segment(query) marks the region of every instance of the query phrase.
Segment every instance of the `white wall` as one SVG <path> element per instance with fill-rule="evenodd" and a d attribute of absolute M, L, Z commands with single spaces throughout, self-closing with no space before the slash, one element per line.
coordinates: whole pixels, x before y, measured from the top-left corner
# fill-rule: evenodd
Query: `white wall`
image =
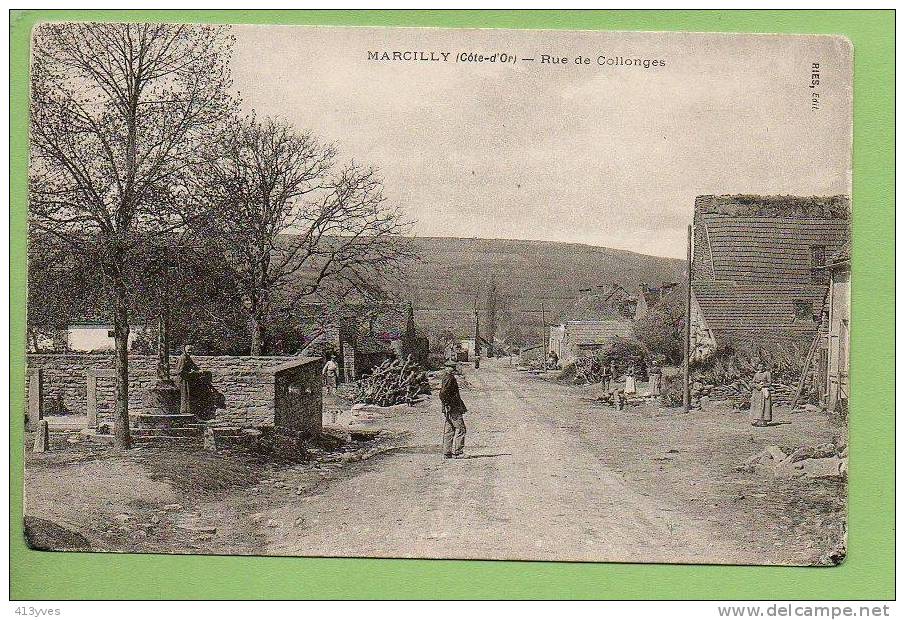
<path fill-rule="evenodd" d="M 67 331 L 67 346 L 70 351 L 87 351 L 112 350 L 116 347 L 112 335 L 113 325 L 75 325 L 69 327 Z M 128 342 L 130 350 L 134 343 L 135 338 L 144 331 L 144 326 L 131 326 Z"/>

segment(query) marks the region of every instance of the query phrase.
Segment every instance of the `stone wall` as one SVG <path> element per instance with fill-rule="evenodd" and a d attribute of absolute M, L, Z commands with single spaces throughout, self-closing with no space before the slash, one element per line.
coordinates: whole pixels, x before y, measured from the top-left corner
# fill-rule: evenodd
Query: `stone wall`
<path fill-rule="evenodd" d="M 323 393 L 320 360 L 316 358 L 301 358 L 271 369 L 274 376 L 275 404 L 274 423 L 279 428 L 307 435 L 315 435 L 321 433 L 323 416 Z"/>
<path fill-rule="evenodd" d="M 225 396 L 226 408 L 217 411 L 215 420 L 247 427 L 273 425 L 275 406 L 275 375 L 273 369 L 302 358 L 279 356 L 192 356 L 201 369 L 212 373 L 213 387 Z M 42 368 L 44 407 L 44 416 L 55 413 L 48 408 L 51 402 L 60 402 L 63 414 L 83 416 L 88 414 L 88 374 L 97 374 L 95 395 L 97 403 L 98 423 L 112 422 L 115 396 L 114 380 L 110 375 L 114 367 L 113 355 L 105 353 L 84 354 L 27 354 L 27 361 L 29 372 Z M 146 390 L 156 382 L 156 356 L 137 356 L 130 356 L 130 409 L 142 408 Z M 174 368 L 177 358 L 173 356 L 170 362 Z"/>

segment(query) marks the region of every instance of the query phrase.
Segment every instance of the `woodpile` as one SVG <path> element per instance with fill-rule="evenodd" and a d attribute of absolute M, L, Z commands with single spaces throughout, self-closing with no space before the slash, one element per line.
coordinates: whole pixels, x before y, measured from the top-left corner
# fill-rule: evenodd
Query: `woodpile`
<path fill-rule="evenodd" d="M 603 367 L 599 360 L 595 357 L 579 357 L 574 360 L 575 371 L 575 376 L 580 382 L 592 384 L 601 382 L 603 375 Z"/>
<path fill-rule="evenodd" d="M 358 380 L 351 385 L 351 398 L 354 403 L 370 404 L 385 407 L 401 404 L 412 404 L 423 394 L 430 392 L 430 386 L 427 374 L 412 359 L 410 355 L 403 360 L 395 359 L 386 361 L 373 369 L 371 374 Z"/>
<path fill-rule="evenodd" d="M 749 380 L 741 378 L 724 385 L 710 386 L 710 396 L 715 399 L 724 400 L 730 400 L 737 409 L 745 409 L 749 407 L 752 388 Z M 794 398 L 796 387 L 782 382 L 775 381 L 771 384 L 773 405 L 783 405 L 790 404 Z"/>

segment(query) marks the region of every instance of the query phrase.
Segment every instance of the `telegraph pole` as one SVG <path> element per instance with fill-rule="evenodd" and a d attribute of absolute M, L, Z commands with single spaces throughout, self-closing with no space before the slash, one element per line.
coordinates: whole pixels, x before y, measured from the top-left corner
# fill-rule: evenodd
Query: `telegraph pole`
<path fill-rule="evenodd" d="M 547 347 L 546 321 L 545 316 L 545 305 L 542 299 L 541 304 L 542 318 L 541 341 L 541 352 L 542 372 L 546 374 L 547 353 L 546 355 Z"/>
<path fill-rule="evenodd" d="M 686 413 L 690 411 L 691 402 L 690 391 L 690 364 L 691 342 L 691 311 L 692 289 L 692 225 L 688 225 L 687 234 L 687 283 L 685 317 L 685 330 L 683 358 L 683 408 Z"/>

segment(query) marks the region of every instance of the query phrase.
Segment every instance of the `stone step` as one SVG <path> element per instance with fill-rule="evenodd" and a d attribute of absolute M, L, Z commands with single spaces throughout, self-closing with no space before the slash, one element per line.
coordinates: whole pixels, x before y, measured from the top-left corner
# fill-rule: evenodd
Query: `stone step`
<path fill-rule="evenodd" d="M 78 431 L 86 428 L 88 423 L 86 416 L 49 416 L 42 419 L 48 421 L 49 432 L 68 431 Z"/>
<path fill-rule="evenodd" d="M 190 426 L 200 426 L 197 417 L 193 415 L 175 414 L 163 414 L 156 412 L 139 410 L 135 412 L 130 412 L 130 423 L 136 428 L 161 429 Z"/>
<path fill-rule="evenodd" d="M 134 444 L 171 445 L 189 445 L 196 444 L 201 445 L 203 440 L 200 436 L 180 436 L 158 435 L 146 435 L 142 436 L 133 436 L 132 439 Z"/>
<path fill-rule="evenodd" d="M 183 434 L 179 433 L 175 434 L 163 432 L 153 429 L 134 429 L 129 432 L 134 444 L 177 444 L 182 445 L 201 444 L 203 440 L 200 432 L 189 434 Z M 83 439 L 91 443 L 112 445 L 115 437 L 111 434 L 104 434 L 98 433 L 93 429 L 84 429 L 79 433 Z"/>
<path fill-rule="evenodd" d="M 111 445 L 114 443 L 114 436 L 111 434 L 106 434 L 98 433 L 96 429 L 82 429 L 80 432 L 80 436 L 90 443 L 104 444 Z"/>
<path fill-rule="evenodd" d="M 130 429 L 131 435 L 136 438 L 141 437 L 151 437 L 155 436 L 168 437 L 201 437 L 203 434 L 203 427 L 199 425 L 167 428 L 138 428 Z"/>

